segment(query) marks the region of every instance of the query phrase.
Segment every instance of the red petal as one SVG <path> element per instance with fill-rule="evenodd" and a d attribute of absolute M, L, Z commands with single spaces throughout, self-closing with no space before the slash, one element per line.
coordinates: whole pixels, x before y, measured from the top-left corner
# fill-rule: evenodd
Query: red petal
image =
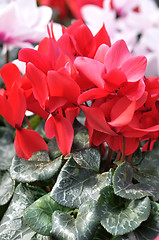
<path fill-rule="evenodd" d="M 46 74 L 48 71 L 52 69 L 52 65 L 50 61 L 49 60 L 48 56 L 47 56 L 41 52 L 33 49 L 25 48 L 20 50 L 18 56 L 19 60 L 27 63 L 30 62 L 33 64 L 39 69 Z"/>
<path fill-rule="evenodd" d="M 66 118 L 73 124 L 73 123 L 75 119 L 79 114 L 80 110 L 79 107 L 69 107 L 71 108 L 67 108 L 65 111 Z"/>
<path fill-rule="evenodd" d="M 7 90 L 9 90 L 12 86 L 14 83 L 15 81 L 18 85 L 19 86 L 21 82 L 21 74 L 18 68 L 15 64 L 11 63 L 7 63 L 9 64 L 6 64 L 1 68 L 0 73 L 5 84 Z"/>
<path fill-rule="evenodd" d="M 128 124 L 131 121 L 134 114 L 135 109 L 136 105 L 136 101 L 135 100 L 131 102 L 127 97 L 121 97 L 123 98 L 119 99 L 112 109 L 111 114 L 111 122 L 109 122 L 110 125 L 114 127 L 121 127 Z"/>
<path fill-rule="evenodd" d="M 14 116 L 13 118 L 14 113 L 13 115 L 13 110 L 12 108 L 6 99 L 6 98 L 5 94 L 4 96 L 0 95 L 0 115 L 2 115 L 5 120 L 13 127 L 15 127 Z"/>
<path fill-rule="evenodd" d="M 118 151 L 122 152 L 123 150 L 123 136 L 111 137 L 113 136 L 107 136 L 106 139 L 106 141 L 110 148 L 114 151 Z M 125 155 L 127 156 L 135 152 L 139 144 L 139 139 L 137 138 L 126 138 L 125 136 Z"/>
<path fill-rule="evenodd" d="M 157 140 L 155 139 L 151 140 L 150 142 L 148 141 L 145 143 L 142 149 L 142 153 L 144 151 L 152 151 L 154 145 Z"/>
<path fill-rule="evenodd" d="M 35 98 L 40 104 L 42 108 L 45 108 L 45 103 L 48 97 L 47 79 L 46 75 L 41 71 L 35 67 L 32 63 L 28 63 L 27 65 L 26 72 L 28 77 L 32 83 L 33 89 L 33 93 Z"/>
<path fill-rule="evenodd" d="M 70 37 L 70 35 L 66 33 L 60 37 L 57 43 L 58 43 L 58 45 L 64 54 L 68 56 L 73 62 L 75 58 L 75 52 L 76 54 L 75 47 L 75 41 L 71 35 Z"/>
<path fill-rule="evenodd" d="M 140 81 L 134 82 L 128 82 L 121 87 L 118 92 L 118 95 L 126 96 L 132 101 L 134 98 L 135 97 L 137 101 L 142 96 L 145 90 L 145 84 L 143 79 L 138 80 Z"/>
<path fill-rule="evenodd" d="M 39 103 L 35 98 L 32 92 L 31 95 L 28 96 L 26 100 L 27 102 L 27 110 L 28 110 L 38 115 L 46 120 L 47 119 L 49 114 L 43 109 L 41 107 Z"/>
<path fill-rule="evenodd" d="M 103 43 L 109 46 L 110 47 L 111 45 L 110 38 L 106 30 L 105 25 L 104 23 L 102 27 L 95 36 L 96 46 L 97 49 L 102 43 L 103 45 Z"/>
<path fill-rule="evenodd" d="M 15 142 L 14 140 L 15 148 L 16 152 L 18 156 L 22 158 L 29 159 L 32 155 L 35 152 L 40 150 L 44 150 L 48 151 L 48 148 L 46 143 L 43 139 L 38 133 L 33 130 L 24 129 L 22 128 L 21 130 L 17 130 L 16 133 Z"/>
<path fill-rule="evenodd" d="M 105 81 L 105 90 L 108 92 L 112 92 L 116 90 L 121 87 L 122 83 L 127 82 L 127 79 L 125 75 L 122 71 L 118 69 L 113 69 L 115 70 L 111 70 L 108 74 L 102 74 L 102 76 Z"/>
<path fill-rule="evenodd" d="M 133 56 L 123 63 L 121 69 L 125 74 L 129 82 L 135 82 L 137 81 L 144 76 L 147 63 L 147 61 L 146 57 L 142 56 Z"/>
<path fill-rule="evenodd" d="M 50 139 L 54 137 L 55 137 L 56 133 L 55 121 L 54 117 L 50 114 L 47 120 L 46 121 L 45 126 L 45 130 L 46 136 Z"/>
<path fill-rule="evenodd" d="M 17 87 L 15 84 L 12 88 L 8 97 L 8 101 L 10 104 L 13 110 L 13 117 L 15 125 L 19 125 L 17 126 L 21 127 L 22 123 L 23 120 L 25 115 L 26 109 L 26 102 L 24 94 L 21 90 L 22 89 L 17 89 Z"/>
<path fill-rule="evenodd" d="M 111 129 L 106 121 L 105 117 L 103 113 L 100 108 L 95 108 L 83 106 L 81 106 L 81 108 L 85 115 L 87 119 L 87 121 L 91 128 L 96 130 L 102 132 L 109 134 L 113 136 L 116 136 L 116 133 Z"/>
<path fill-rule="evenodd" d="M 61 69 L 59 68 L 63 67 L 68 63 L 69 63 L 70 69 L 70 74 L 73 79 L 75 79 L 77 75 L 77 71 L 74 65 L 71 60 L 67 55 L 61 54 L 57 60 L 56 62 L 55 69 L 56 70 Z"/>
<path fill-rule="evenodd" d="M 56 138 L 60 151 L 61 149 L 62 154 L 66 155 L 70 153 L 72 144 L 73 143 L 74 131 L 72 125 L 69 120 L 65 118 L 60 116 L 61 115 L 57 115 L 55 118 L 56 132 Z"/>
<path fill-rule="evenodd" d="M 52 113 L 58 109 L 59 108 L 63 106 L 67 103 L 67 100 L 63 97 L 49 97 L 49 100 L 47 101 L 46 102 L 45 108 L 47 112 Z"/>
<path fill-rule="evenodd" d="M 74 32 L 73 36 L 76 41 L 76 48 L 78 52 L 81 56 L 84 56 L 93 57 L 96 49 L 96 43 L 92 33 L 89 28 L 88 28 L 86 24 L 81 24 Z"/>
<path fill-rule="evenodd" d="M 82 93 L 79 97 L 78 99 L 78 103 L 79 105 L 90 100 L 91 100 L 104 97 L 108 95 L 109 93 L 104 90 L 105 89 L 98 88 L 94 88 L 92 89 L 91 89 Z"/>
<path fill-rule="evenodd" d="M 88 58 L 84 57 L 77 57 L 74 62 L 75 66 L 80 73 L 81 71 L 82 75 L 83 75 L 98 87 L 103 88 L 104 88 L 104 81 L 102 77 L 102 74 L 104 70 L 104 65 L 101 63 L 93 59 Z"/>
<path fill-rule="evenodd" d="M 50 92 L 50 95 L 54 97 L 54 96 L 63 97 L 67 98 L 71 103 L 75 103 L 76 104 L 78 96 L 80 95 L 80 89 L 78 85 L 69 75 L 68 71 L 66 69 L 62 69 L 64 70 L 63 72 L 61 68 L 59 71 L 49 71 L 47 76 L 48 80 L 48 84 Z"/>
<path fill-rule="evenodd" d="M 131 57 L 131 55 L 124 40 L 119 40 L 113 44 L 109 49 L 105 57 L 105 65 L 107 72 L 108 72 L 115 68 L 120 68 L 122 65 L 127 59 Z"/>

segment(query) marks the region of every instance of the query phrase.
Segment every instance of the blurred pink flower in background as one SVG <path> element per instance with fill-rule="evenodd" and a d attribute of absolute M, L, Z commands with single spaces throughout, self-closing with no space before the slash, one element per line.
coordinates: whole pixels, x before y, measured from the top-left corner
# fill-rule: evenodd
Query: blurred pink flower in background
<path fill-rule="evenodd" d="M 136 0 L 132 1 L 126 0 L 105 0 L 103 4 L 103 8 L 99 8 L 98 6 L 90 5 L 85 6 L 81 9 L 83 18 L 90 28 L 94 35 L 99 30 L 104 23 L 112 41 L 112 43 L 120 39 L 124 39 L 132 53 L 136 55 L 140 54 L 145 55 L 148 59 L 148 67 L 146 73 L 147 76 L 153 75 L 159 75 L 159 53 L 158 41 L 159 33 L 159 9 L 156 3 L 152 0 Z"/>
<path fill-rule="evenodd" d="M 40 41 L 44 37 L 47 35 L 47 25 L 52 16 L 52 12 L 51 8 L 45 6 L 37 7 L 36 0 L 26 0 L 28 1 L 22 0 L 2 0 L 0 3 L 0 40 L 3 44 L 3 53 L 8 49 L 10 50 L 14 47 L 30 47 L 33 45 L 30 43 L 36 43 Z"/>

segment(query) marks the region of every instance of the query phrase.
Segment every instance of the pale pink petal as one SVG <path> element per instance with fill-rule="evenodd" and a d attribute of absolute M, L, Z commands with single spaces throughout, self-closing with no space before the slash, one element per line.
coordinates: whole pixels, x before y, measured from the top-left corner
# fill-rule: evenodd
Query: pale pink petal
<path fill-rule="evenodd" d="M 101 63 L 93 59 L 88 58 L 84 57 L 77 57 L 74 62 L 75 66 L 80 73 L 81 71 L 82 75 L 83 75 L 98 87 L 104 88 L 104 81 L 101 76 L 103 71 L 104 71 L 104 65 Z"/>
<path fill-rule="evenodd" d="M 131 57 L 131 55 L 124 40 L 119 40 L 113 44 L 109 49 L 106 54 L 105 59 L 105 65 L 107 72 L 108 72 L 115 68 L 120 68 L 125 61 L 129 58 Z"/>
<path fill-rule="evenodd" d="M 122 64 L 121 69 L 125 74 L 129 82 L 135 82 L 139 80 L 140 78 L 144 77 L 145 72 L 147 63 L 147 61 L 146 57 L 142 56 L 135 56 L 131 57 L 126 61 Z"/>

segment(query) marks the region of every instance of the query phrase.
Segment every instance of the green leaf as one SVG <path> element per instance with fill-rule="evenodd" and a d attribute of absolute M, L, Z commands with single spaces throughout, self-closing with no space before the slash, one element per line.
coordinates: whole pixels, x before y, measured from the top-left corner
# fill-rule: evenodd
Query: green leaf
<path fill-rule="evenodd" d="M 78 159 L 78 165 L 73 158 L 70 158 L 63 167 L 51 192 L 51 197 L 60 204 L 72 208 L 77 208 L 86 201 L 94 200 L 98 200 L 100 190 L 105 186 L 112 184 L 112 174 L 111 170 L 102 174 L 98 174 L 97 170 L 97 166 L 99 166 L 99 153 L 95 149 L 82 150 L 79 154 L 82 157 Z M 75 157 L 75 158 L 77 162 L 77 158 Z"/>
<path fill-rule="evenodd" d="M 5 127 L 0 127 L 0 170 L 6 170 L 10 167 L 12 159 L 15 154 L 15 150 L 13 140 L 14 142 L 14 137 L 13 132 L 9 129 Z"/>
<path fill-rule="evenodd" d="M 87 129 L 81 124 L 77 121 L 75 119 L 74 128 L 74 138 L 72 147 L 75 151 L 75 148 L 77 151 L 77 149 L 79 150 L 85 148 L 89 148 L 90 144 L 89 146 L 89 134 Z"/>
<path fill-rule="evenodd" d="M 158 236 L 159 230 L 159 204 L 154 202 L 151 202 L 152 207 L 151 212 L 149 217 L 146 221 L 142 222 L 140 226 L 135 230 L 134 231 L 122 236 L 119 236 L 112 239 L 115 240 L 153 240 Z"/>
<path fill-rule="evenodd" d="M 80 206 L 78 214 L 76 219 L 72 216 L 67 214 L 60 211 L 56 211 L 53 213 L 52 220 L 53 224 L 52 225 L 52 235 L 56 237 L 61 240 L 92 240 L 92 238 L 95 232 L 96 228 L 99 223 L 98 214 L 96 207 L 96 203 L 97 202 L 93 201 L 91 202 L 87 202 Z"/>
<path fill-rule="evenodd" d="M 112 236 L 112 235 L 109 234 L 101 224 L 97 227 L 96 233 L 95 231 L 95 235 L 93 239 L 94 240 L 110 240 Z"/>
<path fill-rule="evenodd" d="M 40 188 L 27 186 L 23 184 L 19 184 L 16 189 L 14 193 L 13 197 L 7 210 L 1 221 L 0 226 L 0 239 L 3 240 L 8 240 L 27 239 L 29 240 L 35 233 L 29 228 L 25 224 L 23 220 L 22 214 L 24 210 L 36 200 L 44 194 L 44 191 L 40 189 Z"/>
<path fill-rule="evenodd" d="M 13 194 L 15 186 L 15 181 L 11 179 L 11 178 L 10 174 L 8 170 L 4 171 L 0 171 L 0 205 L 4 205 L 9 201 Z"/>
<path fill-rule="evenodd" d="M 13 159 L 10 171 L 12 178 L 19 182 L 29 182 L 40 181 L 45 180 L 50 178 L 57 173 L 60 168 L 62 164 L 62 157 L 60 157 L 54 160 L 55 161 L 50 161 L 50 159 L 48 153 L 45 151 L 40 151 L 35 153 L 34 153 L 30 159 L 28 160 L 23 159 L 16 156 Z"/>
<path fill-rule="evenodd" d="M 104 228 L 110 233 L 115 236 L 120 235 L 122 235 L 134 230 L 135 229 L 144 221 L 149 217 L 151 207 L 150 205 L 150 201 L 148 197 L 142 199 L 136 200 L 126 200 L 119 197 L 114 194 L 113 188 L 112 186 L 108 186 L 101 190 L 101 196 L 98 201 L 99 206 L 99 210 L 101 219 L 101 223 Z"/>
<path fill-rule="evenodd" d="M 48 194 L 43 196 L 36 201 L 25 210 L 23 214 L 24 219 L 27 224 L 28 225 L 29 225 L 31 229 L 40 234 L 48 236 L 51 235 L 50 232 L 52 228 L 52 215 L 54 211 L 58 210 L 62 211 L 66 211 L 66 212 L 70 211 L 70 208 L 67 208 L 62 206 L 57 203 L 52 199 L 51 200 L 50 194 Z"/>
<path fill-rule="evenodd" d="M 159 204 L 154 202 L 151 202 L 152 207 L 150 215 L 147 221 L 143 222 L 139 228 L 137 228 L 134 232 L 136 236 L 136 239 L 145 240 L 154 240 L 154 238 L 158 236 L 159 232 Z"/>
<path fill-rule="evenodd" d="M 151 159 L 151 154 L 147 154 L 143 160 L 140 164 L 136 166 L 132 166 L 132 165 L 126 162 L 125 162 L 118 167 L 115 172 L 114 175 L 113 181 L 114 191 L 116 195 L 129 199 L 139 199 L 145 196 L 153 196 L 154 201 L 159 199 L 159 183 L 158 185 L 159 180 L 158 163 L 158 159 Z"/>
<path fill-rule="evenodd" d="M 61 151 L 60 151 L 55 137 L 51 139 L 51 141 L 50 139 L 48 144 L 49 152 L 51 159 L 54 159 L 60 156 L 61 155 L 62 155 Z"/>
<path fill-rule="evenodd" d="M 99 172 L 100 162 L 100 154 L 97 149 L 92 148 L 88 148 L 90 149 L 81 150 L 83 151 L 76 152 L 72 154 L 73 158 L 77 164 L 84 168 Z"/>
<path fill-rule="evenodd" d="M 39 234 L 35 234 L 31 239 L 32 240 L 55 240 L 49 236 L 44 236 Z M 26 240 L 27 240 L 27 239 L 26 238 Z M 29 240 L 29 239 L 28 238 L 28 240 Z"/>

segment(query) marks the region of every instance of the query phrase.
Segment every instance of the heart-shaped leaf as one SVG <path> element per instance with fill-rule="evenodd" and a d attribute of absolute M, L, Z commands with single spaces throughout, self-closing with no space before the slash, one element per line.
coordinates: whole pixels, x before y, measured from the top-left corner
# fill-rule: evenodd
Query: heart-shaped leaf
<path fill-rule="evenodd" d="M 15 150 L 13 140 L 14 142 L 14 137 L 13 132 L 9 129 L 5 127 L 0 127 L 0 170 L 6 170 L 10 167 L 12 159 L 15 154 Z"/>
<path fill-rule="evenodd" d="M 115 236 L 124 234 L 134 230 L 135 229 L 144 221 L 149 217 L 151 207 L 149 198 L 147 197 L 142 199 L 132 200 L 126 200 L 115 195 L 112 186 L 107 186 L 101 190 L 101 196 L 98 201 L 100 215 L 101 219 L 101 223 L 104 228 L 110 233 Z"/>
<path fill-rule="evenodd" d="M 54 160 L 55 161 L 50 161 L 50 159 L 48 153 L 45 151 L 39 151 L 35 153 L 34 153 L 30 159 L 28 160 L 23 159 L 16 156 L 13 159 L 10 171 L 12 178 L 19 182 L 27 182 L 42 181 L 50 178 L 55 175 L 60 168 L 62 164 L 62 157 L 60 157 Z"/>
<path fill-rule="evenodd" d="M 152 207 L 150 215 L 147 221 L 143 222 L 140 227 L 135 230 L 134 233 L 136 237 L 137 240 L 139 239 L 144 240 L 152 240 L 156 237 L 158 236 L 159 232 L 159 204 L 154 202 L 151 202 Z"/>
<path fill-rule="evenodd" d="M 29 225 L 32 230 L 43 235 L 49 236 L 52 228 L 52 215 L 54 211 L 58 210 L 67 212 L 71 210 L 70 208 L 67 208 L 60 205 L 53 200 L 50 196 L 50 194 L 48 194 L 43 196 L 36 201 L 27 208 L 26 209 L 23 214 L 24 219 L 27 224 L 28 225 Z"/>
<path fill-rule="evenodd" d="M 16 189 L 14 193 L 13 197 L 7 210 L 1 221 L 0 226 L 0 238 L 1 240 L 5 240 L 10 239 L 8 240 L 27 239 L 31 239 L 32 236 L 36 234 L 29 228 L 25 224 L 23 220 L 22 214 L 25 209 L 37 199 L 42 196 L 45 192 L 39 188 L 27 186 L 23 184 L 19 184 Z"/>
<path fill-rule="evenodd" d="M 4 205 L 5 204 L 9 201 L 13 194 L 15 185 L 15 181 L 11 179 L 11 178 L 10 174 L 8 170 L 4 171 L 0 171 L 0 205 Z"/>
<path fill-rule="evenodd" d="M 146 221 L 142 222 L 140 226 L 135 230 L 134 231 L 124 235 L 113 238 L 113 240 L 153 240 L 158 236 L 159 230 L 159 204 L 154 202 L 151 202 L 152 208 L 151 207 L 151 212 L 149 217 Z"/>
<path fill-rule="evenodd" d="M 92 240 L 94 233 L 99 222 L 98 214 L 95 201 L 91 201 L 93 202 L 87 202 L 81 205 L 76 219 L 74 219 L 74 217 L 60 211 L 57 211 L 53 213 L 52 220 L 53 224 L 52 225 L 52 235 L 58 239 L 63 240 Z"/>
<path fill-rule="evenodd" d="M 72 156 L 63 167 L 51 192 L 51 197 L 60 204 L 72 208 L 77 208 L 86 201 L 94 200 L 98 200 L 100 190 L 105 186 L 112 184 L 112 171 L 106 172 L 102 174 L 98 174 L 99 160 L 99 152 L 94 149 L 88 149 L 82 151 L 78 153 L 78 161 L 75 153 L 75 162 Z M 79 163 L 77 165 L 76 161 Z"/>
<path fill-rule="evenodd" d="M 133 166 L 129 163 L 125 162 L 120 165 L 119 165 L 114 174 L 113 182 L 114 190 L 115 194 L 128 199 L 139 199 L 145 196 L 153 196 L 154 201 L 159 199 L 159 174 L 158 159 L 152 159 L 150 158 L 151 154 L 147 154 L 141 163 L 137 166 Z"/>

